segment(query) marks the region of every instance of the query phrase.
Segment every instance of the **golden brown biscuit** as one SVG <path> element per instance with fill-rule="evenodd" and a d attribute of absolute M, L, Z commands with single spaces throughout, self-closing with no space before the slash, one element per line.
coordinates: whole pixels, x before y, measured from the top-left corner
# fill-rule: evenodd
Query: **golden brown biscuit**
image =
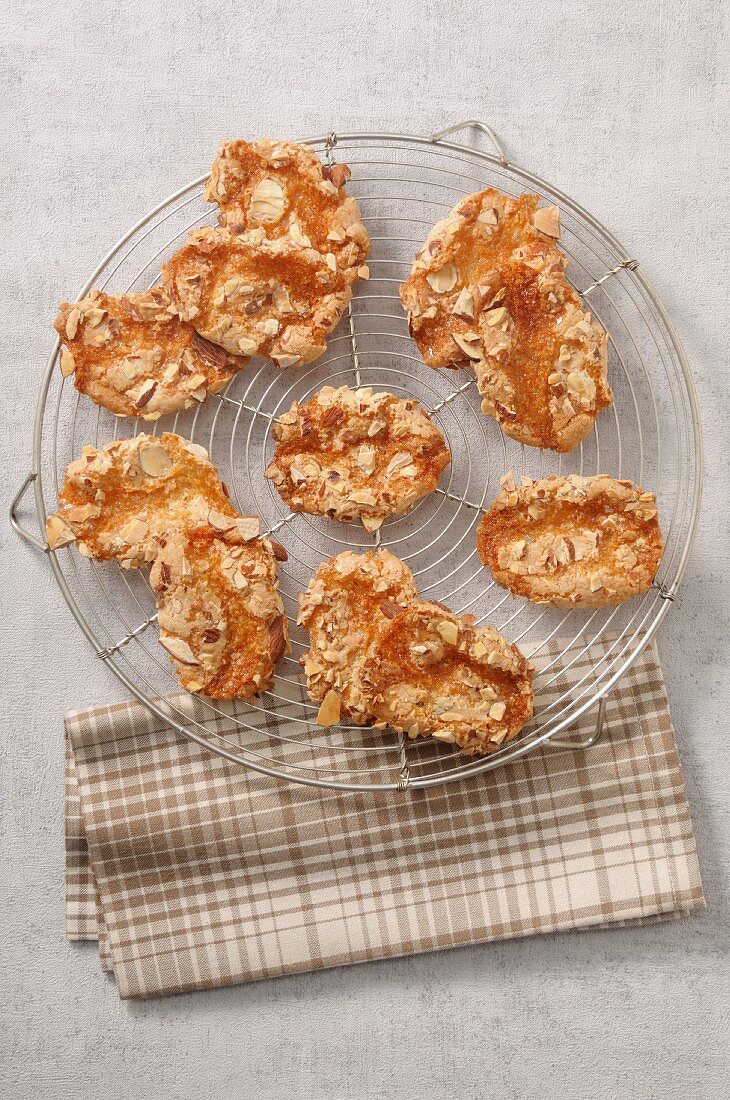
<path fill-rule="evenodd" d="M 345 714 L 358 724 L 372 720 L 370 706 L 363 692 L 360 676 L 363 663 L 374 635 L 416 596 L 415 582 L 408 567 L 388 551 L 380 550 L 360 555 L 347 551 L 321 564 L 304 593 L 300 594 L 298 621 L 309 634 L 311 647 L 301 660 L 306 674 L 310 698 L 323 704 L 319 717 L 320 723 L 330 725 Z"/>
<path fill-rule="evenodd" d="M 236 526 L 223 534 L 208 526 L 175 532 L 166 540 L 151 569 L 150 581 L 157 596 L 160 641 L 174 662 L 182 687 L 217 699 L 250 698 L 271 686 L 277 661 L 289 647 L 287 621 L 278 591 L 276 553 L 267 539 L 255 538 L 245 540 Z"/>
<path fill-rule="evenodd" d="M 606 380 L 606 334 L 586 310 L 565 276 L 566 258 L 555 245 L 560 232 L 557 207 L 537 208 L 537 196 L 526 195 L 514 200 L 491 188 L 461 200 L 446 218 L 434 226 L 401 289 L 401 301 L 409 313 L 409 328 L 427 364 L 437 367 L 473 364 L 483 399 L 481 411 L 496 418 L 505 433 L 523 443 L 564 452 L 576 446 L 590 430 L 600 409 L 610 404 L 612 396 Z"/>
<path fill-rule="evenodd" d="M 517 735 L 533 712 L 532 678 L 534 670 L 516 647 L 507 642 L 493 627 L 475 627 L 473 615 L 458 617 L 439 604 L 418 601 L 394 617 L 376 636 L 363 665 L 361 678 L 375 718 L 412 738 L 429 736 L 458 746 L 464 754 L 485 754 L 496 750 L 501 744 Z"/>
<path fill-rule="evenodd" d="M 85 447 L 80 458 L 67 467 L 65 480 L 59 496 L 59 511 L 48 518 L 46 529 L 49 546 L 53 549 L 75 540 L 82 555 L 102 560 L 117 559 L 124 568 L 135 568 L 153 561 L 159 551 L 159 540 L 177 529 L 210 523 L 216 529 L 225 530 L 229 522 L 242 522 L 245 534 L 252 517 L 240 517 L 229 501 L 216 469 L 203 448 L 171 432 L 158 437 L 143 434 L 131 439 L 118 440 L 101 449 Z"/>
<path fill-rule="evenodd" d="M 296 247 L 313 248 L 325 255 L 332 254 L 345 282 L 350 286 L 358 276 L 367 278 L 367 269 L 364 265 L 369 251 L 369 238 L 361 221 L 357 201 L 346 193 L 344 185 L 351 176 L 347 165 L 323 166 L 310 147 L 299 144 L 262 139 L 252 142 L 238 140 L 224 143 L 214 163 L 204 196 L 220 208 L 220 223 L 240 234 L 262 229 L 267 239 L 286 238 Z"/>
<path fill-rule="evenodd" d="M 175 663 L 182 687 L 220 699 L 248 698 L 269 686 L 277 660 L 289 646 L 287 625 L 277 587 L 277 560 L 287 560 L 281 545 L 260 537 L 259 517 L 241 515 L 231 506 L 217 472 L 205 449 L 169 432 L 158 438 L 147 435 L 114 442 L 102 450 L 86 447 L 80 459 L 69 465 L 59 500 L 59 511 L 47 519 L 47 544 L 54 550 L 76 540 L 81 553 L 101 561 L 116 559 L 126 569 L 153 563 L 150 579 L 158 598 L 159 639 Z"/>
<path fill-rule="evenodd" d="M 165 289 L 159 286 L 142 293 L 130 293 L 116 297 L 94 290 L 76 303 L 62 302 L 54 324 L 63 345 L 60 360 L 63 376 L 73 375 L 75 388 L 115 414 L 157 421 L 161 415 L 188 408 L 220 390 L 248 361 L 244 356 L 232 354 L 202 338 L 191 325 L 177 318 Z"/>
<path fill-rule="evenodd" d="M 440 605 L 419 600 L 410 569 L 386 550 L 359 555 L 347 551 L 320 566 L 301 599 L 299 620 L 309 633 L 311 649 L 302 659 L 311 698 L 322 703 L 317 720 L 327 726 L 346 716 L 359 725 L 374 721 L 381 729 L 388 725 L 413 737 L 430 736 L 455 744 L 465 753 L 493 752 L 505 740 L 516 735 L 532 713 L 532 669 L 523 656 L 491 627 L 477 628 L 471 615 L 459 618 Z"/>
<path fill-rule="evenodd" d="M 202 336 L 233 354 L 260 355 L 282 366 L 300 366 L 319 357 L 326 348 L 325 338 L 338 321 L 352 294 L 338 274 L 336 263 L 312 248 L 297 248 L 286 238 L 256 242 L 235 235 L 228 228 L 206 228 L 191 232 L 186 243 L 163 267 L 163 280 L 180 318 L 190 322 Z"/>
<path fill-rule="evenodd" d="M 273 482 L 283 500 L 295 511 L 327 516 L 349 524 L 359 519 L 368 531 L 377 530 L 388 516 L 401 515 L 435 488 L 442 472 L 451 459 L 442 433 L 431 423 L 428 413 L 413 400 L 399 399 L 390 393 L 361 389 L 324 387 L 302 406 L 295 401 L 289 411 L 280 417 L 273 430 L 277 444 L 274 457 L 264 473 Z"/>
<path fill-rule="evenodd" d="M 502 479 L 502 489 L 481 522 L 478 534 L 478 552 L 498 583 L 508 588 L 513 595 L 558 607 L 614 605 L 647 591 L 653 582 L 663 551 L 655 497 L 630 482 L 599 475 L 591 477 L 555 476 L 536 481 L 525 477 L 518 486 L 511 473 Z"/>

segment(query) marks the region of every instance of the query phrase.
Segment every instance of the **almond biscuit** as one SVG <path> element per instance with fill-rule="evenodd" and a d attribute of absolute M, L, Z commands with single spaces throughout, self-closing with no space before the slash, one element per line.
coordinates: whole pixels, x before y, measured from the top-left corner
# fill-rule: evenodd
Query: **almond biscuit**
<path fill-rule="evenodd" d="M 208 526 L 176 531 L 166 540 L 151 569 L 150 580 L 157 597 L 160 642 L 175 664 L 181 685 L 188 690 L 218 699 L 248 699 L 271 686 L 277 661 L 289 648 L 287 620 L 278 590 L 276 555 L 267 538 L 245 538 L 236 525 L 223 534 Z"/>
<path fill-rule="evenodd" d="M 538 481 L 523 477 L 519 486 L 511 473 L 502 479 L 502 489 L 480 523 L 477 540 L 479 555 L 496 580 L 513 594 L 535 602 L 568 608 L 579 606 L 598 607 L 616 604 L 650 589 L 658 568 L 663 550 L 655 496 L 628 481 L 605 476 L 551 476 Z"/>
<path fill-rule="evenodd" d="M 346 192 L 345 185 L 350 177 L 350 171 L 346 164 L 323 166 L 309 146 L 289 142 L 260 139 L 252 142 L 241 140 L 229 141 L 223 144 L 213 166 L 205 191 L 205 198 L 219 206 L 219 222 L 238 233 L 262 230 L 267 239 L 286 238 L 297 248 L 313 248 L 325 256 L 331 255 L 344 282 L 349 286 L 359 277 L 368 278 L 365 263 L 369 249 L 369 241 L 356 200 Z"/>
<path fill-rule="evenodd" d="M 376 635 L 360 675 L 375 719 L 412 738 L 429 736 L 446 743 L 454 744 L 465 754 L 487 754 L 517 735 L 533 712 L 532 680 L 534 671 L 515 645 L 511 645 L 492 627 L 475 627 L 472 615 L 458 617 L 439 604 L 417 601 L 396 616 Z"/>
<path fill-rule="evenodd" d="M 179 319 L 164 288 L 159 286 L 142 293 L 129 293 L 116 297 L 94 289 L 77 303 L 62 302 L 54 324 L 63 345 L 60 357 L 61 372 L 66 376 L 72 375 L 76 389 L 90 397 L 97 404 L 120 416 L 140 417 L 150 422 L 202 402 L 208 394 L 220 391 L 248 362 L 245 356 L 231 353 L 201 337 L 190 324 Z"/>
<path fill-rule="evenodd" d="M 372 720 L 372 711 L 361 682 L 361 670 L 374 636 L 417 595 L 411 570 L 390 552 L 382 550 L 358 554 L 347 551 L 321 564 L 304 592 L 299 597 L 299 622 L 309 634 L 311 648 L 302 659 L 310 698 L 324 704 L 318 720 L 323 724 L 330 724 L 345 715 L 360 725 Z"/>
<path fill-rule="evenodd" d="M 230 502 L 217 470 L 203 448 L 169 432 L 158 437 L 147 435 L 113 442 L 102 449 L 85 447 L 81 458 L 69 465 L 59 499 L 59 511 L 48 518 L 46 529 L 49 547 L 54 550 L 75 541 L 82 555 L 102 561 L 117 560 L 124 569 L 152 565 L 150 580 L 158 598 L 159 639 L 176 666 L 182 687 L 219 699 L 248 698 L 269 687 L 277 660 L 288 647 L 288 630 L 278 590 L 277 561 L 287 559 L 282 546 L 260 536 L 260 520 L 255 516 L 239 514 Z"/>
<path fill-rule="evenodd" d="M 525 194 L 515 200 L 491 188 L 461 200 L 446 218 L 434 226 L 401 289 L 401 301 L 408 311 L 410 331 L 426 363 L 434 367 L 471 365 L 476 373 L 484 414 L 495 417 L 505 433 L 522 443 L 563 452 L 571 450 L 589 433 L 600 410 L 613 400 L 607 381 L 607 335 L 583 306 L 565 274 L 567 260 L 555 244 L 560 232 L 557 207 L 537 208 L 538 197 Z"/>
<path fill-rule="evenodd" d="M 238 237 L 227 228 L 208 228 L 192 231 L 185 245 L 162 267 L 164 283 L 182 320 L 191 322 L 201 336 L 233 354 L 259 355 L 283 366 L 299 366 L 317 359 L 326 349 L 326 337 L 338 321 L 352 294 L 338 275 L 336 263 L 314 249 L 296 247 L 286 238 L 253 240 L 251 232 Z"/>
<path fill-rule="evenodd" d="M 171 432 L 158 437 L 142 434 L 133 438 L 114 441 L 103 448 L 85 447 L 80 458 L 69 464 L 59 498 L 59 510 L 47 520 L 47 539 L 52 549 L 76 539 L 81 554 L 101 561 L 115 559 L 125 568 L 136 568 L 155 559 L 159 549 L 159 539 L 177 529 L 205 524 L 211 515 L 218 525 L 241 518 L 229 501 L 217 470 L 204 449 Z"/>
<path fill-rule="evenodd" d="M 304 404 L 296 403 L 278 419 L 273 432 L 276 443 L 274 458 L 265 471 L 284 501 L 295 511 L 327 516 L 348 524 L 359 519 L 368 531 L 376 531 L 388 516 L 405 514 L 416 502 L 436 488 L 441 474 L 451 459 L 442 433 L 432 424 L 427 412 L 414 400 L 400 399 L 389 393 L 362 389 L 324 387 Z"/>

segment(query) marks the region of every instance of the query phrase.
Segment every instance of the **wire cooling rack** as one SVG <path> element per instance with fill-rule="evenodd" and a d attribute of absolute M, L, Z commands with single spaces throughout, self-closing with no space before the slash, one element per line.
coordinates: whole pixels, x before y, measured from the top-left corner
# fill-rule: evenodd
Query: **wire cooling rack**
<path fill-rule="evenodd" d="M 10 510 L 17 533 L 46 553 L 73 616 L 97 654 L 152 713 L 221 756 L 264 773 L 302 783 L 350 790 L 387 790 L 429 786 L 497 768 L 544 742 L 572 743 L 556 736 L 599 703 L 593 742 L 600 733 L 605 695 L 652 637 L 674 599 L 690 549 L 698 512 L 701 480 L 701 436 L 693 385 L 684 355 L 667 314 L 634 260 L 599 222 L 560 191 L 510 163 L 492 129 L 472 120 L 428 137 L 384 134 L 331 134 L 308 142 L 324 160 L 345 161 L 353 169 L 349 189 L 357 198 L 371 239 L 370 281 L 357 283 L 354 299 L 320 360 L 297 371 L 254 360 L 221 394 L 193 410 L 151 425 L 114 417 L 77 393 L 56 367 L 58 343 L 51 355 L 38 402 L 33 467 Z M 70 547 L 52 553 L 41 539 L 21 527 L 16 515 L 22 495 L 33 483 L 40 530 L 55 504 L 66 465 L 88 444 L 102 446 L 114 438 L 151 430 L 177 432 L 207 447 L 240 511 L 262 515 L 262 529 L 277 534 L 290 555 L 281 568 L 282 593 L 292 626 L 293 653 L 281 662 L 273 688 L 252 703 L 223 703 L 180 694 L 172 667 L 157 640 L 154 597 L 143 574 L 83 559 Z M 571 281 L 609 334 L 609 376 L 616 400 L 581 446 L 566 456 L 523 446 L 503 435 L 495 421 L 482 415 L 472 371 L 432 370 L 423 364 L 408 333 L 397 291 L 430 227 L 463 196 L 491 185 L 515 197 L 527 189 L 559 207 Z M 317 707 L 307 699 L 298 660 L 308 645 L 295 624 L 296 598 L 322 560 L 346 548 L 366 550 L 377 543 L 409 563 L 421 594 L 497 627 L 537 665 L 535 717 L 518 738 L 486 758 L 466 758 L 449 746 L 345 725 L 324 729 L 314 723 Z M 607 610 L 559 612 L 516 600 L 495 585 L 476 554 L 476 526 L 508 469 L 519 475 L 610 473 L 657 491 L 666 550 L 655 585 L 644 597 Z M 436 492 L 405 516 L 389 520 L 376 535 L 322 518 L 291 514 L 262 474 L 273 452 L 272 424 L 295 400 L 304 401 L 323 384 L 367 386 L 414 398 L 427 407 L 448 441 L 453 459 Z M 214 208 L 202 201 L 203 175 L 147 213 L 106 256 L 78 296 L 95 286 L 113 293 L 144 289 L 158 281 L 160 264 L 183 243 L 189 230 L 214 221 Z M 486 151 L 446 140 L 457 131 L 467 131 Z"/>

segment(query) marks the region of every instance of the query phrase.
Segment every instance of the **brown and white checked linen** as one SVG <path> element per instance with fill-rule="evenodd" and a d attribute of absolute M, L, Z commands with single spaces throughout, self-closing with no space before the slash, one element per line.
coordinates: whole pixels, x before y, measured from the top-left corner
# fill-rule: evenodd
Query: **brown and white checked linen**
<path fill-rule="evenodd" d="M 145 997 L 237 983 L 266 977 L 563 929 L 645 922 L 677 916 L 704 905 L 697 855 L 661 670 L 652 644 L 609 695 L 604 736 L 591 750 L 539 748 L 515 763 L 482 776 L 424 791 L 360 794 L 290 785 L 233 765 L 173 732 L 138 703 L 125 703 L 67 715 L 66 845 L 67 859 L 67 935 L 74 940 L 98 938 L 102 965 L 114 973 L 121 997 Z M 584 668 L 579 658 L 567 674 L 577 682 Z M 587 733 L 595 717 L 588 715 L 576 733 Z"/>

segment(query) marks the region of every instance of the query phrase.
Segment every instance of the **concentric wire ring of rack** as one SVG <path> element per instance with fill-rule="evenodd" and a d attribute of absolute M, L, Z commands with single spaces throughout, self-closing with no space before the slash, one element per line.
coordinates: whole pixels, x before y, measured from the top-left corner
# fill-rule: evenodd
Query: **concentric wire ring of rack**
<path fill-rule="evenodd" d="M 500 767 L 570 728 L 582 714 L 602 701 L 657 629 L 677 592 L 694 533 L 700 497 L 701 439 L 693 384 L 682 350 L 667 314 L 633 259 L 600 223 L 554 187 L 509 163 L 491 128 L 472 120 L 429 138 L 382 134 L 329 135 L 309 141 L 322 158 L 346 161 L 353 171 L 348 189 L 357 197 L 371 240 L 370 281 L 357 283 L 353 302 L 319 361 L 296 372 L 253 361 L 220 395 L 181 415 L 160 420 L 154 430 L 175 431 L 207 447 L 241 512 L 256 512 L 289 550 L 280 580 L 293 634 L 293 654 L 281 661 L 275 685 L 253 703 L 222 703 L 179 693 L 172 668 L 158 643 L 153 597 L 144 575 L 82 559 L 71 547 L 49 554 L 53 571 L 74 617 L 99 656 L 154 715 L 226 759 L 283 779 L 338 789 L 387 790 L 430 786 Z M 561 248 L 568 254 L 570 279 L 609 334 L 609 375 L 616 403 L 599 417 L 595 430 L 574 453 L 562 456 L 515 444 L 482 411 L 471 371 L 434 371 L 424 366 L 408 334 L 397 291 L 431 225 L 465 195 L 491 185 L 513 196 L 530 189 L 561 209 Z M 519 737 L 486 758 L 466 758 L 450 746 L 345 725 L 324 730 L 315 724 L 316 705 L 308 701 L 298 660 L 306 648 L 305 636 L 293 625 L 297 597 L 320 562 L 346 548 L 366 549 L 384 545 L 410 565 L 421 593 L 497 627 L 537 665 L 535 716 Z M 496 586 L 476 554 L 476 525 L 510 468 L 518 475 L 603 472 L 633 480 L 657 492 L 666 550 L 655 586 L 642 598 L 609 610 L 557 612 L 514 599 Z M 326 519 L 290 514 L 262 473 L 273 452 L 271 424 L 295 399 L 303 401 L 323 384 L 368 386 L 415 398 L 428 408 L 448 440 L 453 459 L 437 491 L 407 515 L 387 521 L 376 536 Z M 12 505 L 11 521 L 20 535 L 48 553 L 45 543 L 21 527 L 15 514 L 24 491 L 33 483 L 40 529 L 54 506 L 66 464 L 85 446 L 152 429 L 144 423 L 118 419 L 81 397 L 56 369 L 57 345 L 49 361 L 37 408 L 33 469 Z M 182 244 L 189 229 L 215 221 L 202 197 L 203 175 L 147 214 L 107 255 L 86 284 L 116 293 L 157 283 L 161 263 Z M 494 153 L 445 140 L 464 128 L 492 141 Z"/>

